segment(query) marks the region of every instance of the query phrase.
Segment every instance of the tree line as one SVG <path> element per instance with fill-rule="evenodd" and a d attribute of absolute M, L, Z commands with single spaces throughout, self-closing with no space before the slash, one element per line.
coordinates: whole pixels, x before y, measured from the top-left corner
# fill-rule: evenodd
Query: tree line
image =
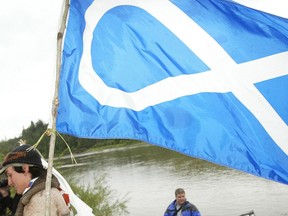
<path fill-rule="evenodd" d="M 42 120 L 38 120 L 35 124 L 32 120 L 29 127 L 22 130 L 22 134 L 18 137 L 13 138 L 8 140 L 0 141 L 0 150 L 1 148 L 0 157 L 1 161 L 4 156 L 9 152 L 19 145 L 18 141 L 23 140 L 27 144 L 33 145 L 38 142 L 41 137 L 40 143 L 37 148 L 45 158 L 48 158 L 50 137 L 48 133 L 46 133 L 48 126 L 48 124 L 43 122 Z M 67 145 L 68 144 L 72 152 L 73 153 L 77 152 L 78 153 L 88 152 L 100 147 L 122 144 L 131 144 L 136 142 L 135 140 L 115 139 L 89 139 L 79 138 L 63 134 L 59 134 L 62 136 L 57 135 L 55 146 L 55 150 L 54 152 L 55 156 L 59 156 L 66 155 L 70 154 Z"/>

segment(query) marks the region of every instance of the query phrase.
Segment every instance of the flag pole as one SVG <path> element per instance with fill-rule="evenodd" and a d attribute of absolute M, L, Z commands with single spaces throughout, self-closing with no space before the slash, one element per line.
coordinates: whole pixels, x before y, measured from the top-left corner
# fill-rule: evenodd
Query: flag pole
<path fill-rule="evenodd" d="M 55 89 L 52 107 L 52 131 L 49 144 L 49 152 L 48 165 L 46 181 L 45 188 L 45 196 L 46 200 L 45 205 L 45 214 L 46 216 L 50 216 L 50 211 L 51 189 L 51 185 L 52 175 L 53 163 L 55 146 L 56 136 L 56 122 L 59 102 L 58 97 L 59 84 L 60 74 L 61 65 L 62 53 L 62 45 L 64 33 L 66 27 L 66 23 L 68 15 L 69 4 L 69 0 L 65 0 L 65 3 L 64 10 L 61 23 L 60 28 L 57 34 L 57 41 L 56 68 L 56 72 Z"/>

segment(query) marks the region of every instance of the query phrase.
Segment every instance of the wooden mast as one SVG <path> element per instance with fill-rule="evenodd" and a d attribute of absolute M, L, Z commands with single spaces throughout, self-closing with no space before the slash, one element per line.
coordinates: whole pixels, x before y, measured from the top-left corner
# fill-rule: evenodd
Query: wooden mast
<path fill-rule="evenodd" d="M 66 28 L 66 23 L 68 15 L 69 4 L 69 0 L 65 0 L 65 5 L 63 14 L 60 28 L 58 33 L 57 34 L 57 41 L 56 68 L 56 72 L 55 89 L 52 107 L 52 131 L 49 144 L 49 152 L 48 165 L 46 181 L 45 190 L 45 195 L 46 199 L 45 206 L 45 214 L 46 216 L 50 216 L 50 211 L 51 189 L 52 171 L 53 165 L 54 153 L 55 149 L 56 133 L 56 122 L 59 102 L 58 97 L 59 84 L 60 74 L 61 65 L 62 53 L 62 47 L 64 32 Z"/>

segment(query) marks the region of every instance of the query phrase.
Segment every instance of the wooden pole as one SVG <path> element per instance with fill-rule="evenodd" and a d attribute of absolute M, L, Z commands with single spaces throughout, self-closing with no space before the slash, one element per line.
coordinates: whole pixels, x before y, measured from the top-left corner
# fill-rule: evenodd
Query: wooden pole
<path fill-rule="evenodd" d="M 45 190 L 46 199 L 45 206 L 45 214 L 46 216 L 50 216 L 50 205 L 51 195 L 50 197 L 51 189 L 52 171 L 55 147 L 56 135 L 56 123 L 58 108 L 59 101 L 58 98 L 59 82 L 60 76 L 61 62 L 62 56 L 62 47 L 64 32 L 66 28 L 66 23 L 68 14 L 69 4 L 69 0 L 65 0 L 65 6 L 59 31 L 57 35 L 57 41 L 56 72 L 55 89 L 53 102 L 52 107 L 52 131 L 49 144 L 49 152 L 48 165 L 46 181 Z"/>

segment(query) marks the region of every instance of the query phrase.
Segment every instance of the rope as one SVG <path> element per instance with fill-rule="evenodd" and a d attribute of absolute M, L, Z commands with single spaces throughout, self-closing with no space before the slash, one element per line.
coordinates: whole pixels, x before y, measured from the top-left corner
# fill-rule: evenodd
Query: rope
<path fill-rule="evenodd" d="M 72 163 L 78 164 L 77 163 L 77 162 L 75 158 L 69 145 L 61 134 L 57 131 L 50 128 L 47 129 L 47 130 L 43 132 L 43 133 L 35 144 L 28 148 L 28 152 L 29 151 L 33 149 L 36 150 L 36 149 L 41 142 L 45 136 L 45 135 L 47 136 L 51 136 L 52 133 L 56 134 L 56 136 L 58 135 L 62 140 L 65 144 L 69 151 Z M 17 142 L 21 145 L 26 143 L 26 140 L 23 140 L 21 139 Z"/>

